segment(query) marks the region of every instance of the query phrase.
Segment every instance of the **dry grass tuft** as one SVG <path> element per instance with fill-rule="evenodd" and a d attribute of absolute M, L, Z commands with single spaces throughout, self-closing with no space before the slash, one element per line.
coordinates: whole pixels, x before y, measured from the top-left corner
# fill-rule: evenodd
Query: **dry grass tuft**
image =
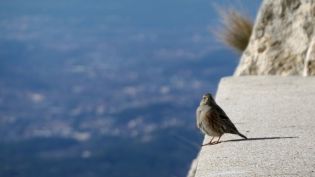
<path fill-rule="evenodd" d="M 227 9 L 219 8 L 218 11 L 221 18 L 221 21 L 222 29 L 216 29 L 215 34 L 221 42 L 241 53 L 245 50 L 249 42 L 253 27 L 253 23 L 250 19 L 250 18 L 241 13 L 236 10 L 231 8 Z"/>

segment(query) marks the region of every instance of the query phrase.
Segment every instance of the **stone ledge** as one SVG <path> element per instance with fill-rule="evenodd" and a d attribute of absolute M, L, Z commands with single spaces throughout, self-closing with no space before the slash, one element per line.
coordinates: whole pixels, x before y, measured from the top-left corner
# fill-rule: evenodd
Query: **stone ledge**
<path fill-rule="evenodd" d="M 224 176 L 232 177 L 275 176 L 297 176 L 306 177 L 315 176 L 315 144 L 314 140 L 315 132 L 315 77 L 289 77 L 267 76 L 248 76 L 244 77 L 231 77 L 222 79 L 219 86 L 216 98 L 219 105 L 221 105 L 231 119 L 236 125 L 238 129 L 250 139 L 245 141 L 237 141 L 241 139 L 237 136 L 225 134 L 222 138 L 222 143 L 216 145 L 204 146 L 201 150 L 199 155 L 197 164 L 196 177 Z M 209 141 L 209 137 L 205 137 L 205 142 Z"/>

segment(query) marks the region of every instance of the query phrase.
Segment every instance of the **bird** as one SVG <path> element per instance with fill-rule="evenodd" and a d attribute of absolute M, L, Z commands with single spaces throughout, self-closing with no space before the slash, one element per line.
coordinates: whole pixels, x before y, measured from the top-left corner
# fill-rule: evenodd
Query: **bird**
<path fill-rule="evenodd" d="M 245 139 L 247 139 L 247 137 L 239 132 L 235 126 L 230 119 L 223 110 L 215 101 L 210 93 L 205 93 L 207 94 L 204 94 L 199 105 L 196 110 L 196 122 L 197 126 L 201 131 L 203 133 L 211 137 L 213 137 L 212 138 L 209 143 L 202 145 L 209 145 L 216 144 L 220 143 L 220 138 L 221 138 L 223 134 L 227 133 L 239 135 L 241 137 Z M 217 141 L 213 142 L 214 137 L 219 137 Z"/>

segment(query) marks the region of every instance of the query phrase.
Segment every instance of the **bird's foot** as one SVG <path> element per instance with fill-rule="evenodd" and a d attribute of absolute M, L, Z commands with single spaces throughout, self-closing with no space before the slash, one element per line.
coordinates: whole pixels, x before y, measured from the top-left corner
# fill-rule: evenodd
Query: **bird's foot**
<path fill-rule="evenodd" d="M 212 143 L 208 142 L 210 143 L 203 144 L 202 146 L 212 145 Z"/>
<path fill-rule="evenodd" d="M 204 146 L 209 145 L 213 145 L 221 143 L 220 141 L 214 141 L 216 142 L 211 142 L 201 145 Z"/>

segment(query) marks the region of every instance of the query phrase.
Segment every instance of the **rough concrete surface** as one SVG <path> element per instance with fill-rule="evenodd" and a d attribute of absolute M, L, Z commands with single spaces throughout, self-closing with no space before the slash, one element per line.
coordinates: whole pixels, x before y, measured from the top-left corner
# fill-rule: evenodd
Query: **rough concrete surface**
<path fill-rule="evenodd" d="M 196 177 L 210 177 L 214 176 L 235 177 L 275 176 L 280 177 L 315 177 L 315 77 L 302 77 L 254 76 L 247 76 L 245 77 L 232 77 L 221 80 L 216 98 L 219 105 L 223 108 L 239 130 L 249 138 L 249 140 L 241 140 L 238 136 L 227 134 L 223 135 L 221 144 L 204 146 L 201 150 L 198 159 Z M 209 137 L 206 137 L 204 143 L 209 142 Z"/>

